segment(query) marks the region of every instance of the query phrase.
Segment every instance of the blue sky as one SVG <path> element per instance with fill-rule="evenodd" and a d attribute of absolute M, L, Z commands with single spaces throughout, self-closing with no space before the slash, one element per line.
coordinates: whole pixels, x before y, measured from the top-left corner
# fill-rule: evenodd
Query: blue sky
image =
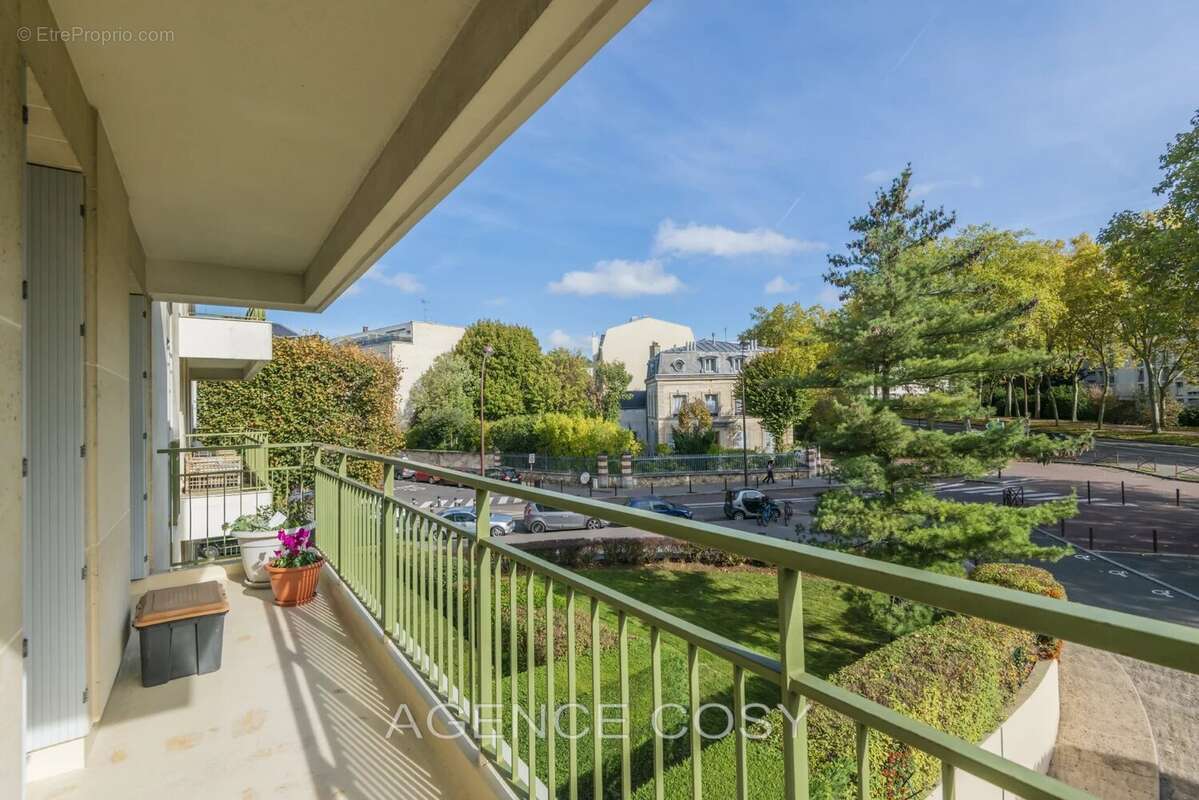
<path fill-rule="evenodd" d="M 875 189 L 911 161 L 916 189 L 927 203 L 957 210 L 959 222 L 1029 229 L 1038 237 L 1061 238 L 1098 230 L 1115 210 L 1154 206 L 1158 156 L 1199 105 L 1199 2 L 1034 2 L 729 2 L 725 0 L 655 0 L 354 287 L 321 315 L 272 312 L 271 317 L 299 329 L 334 335 L 416 318 L 462 325 L 485 316 L 530 326 L 545 344 L 586 348 L 589 335 L 641 313 L 690 324 L 698 335 L 736 336 L 757 304 L 830 301 L 821 277 L 828 253 L 847 241 L 847 220 L 862 211 Z"/>

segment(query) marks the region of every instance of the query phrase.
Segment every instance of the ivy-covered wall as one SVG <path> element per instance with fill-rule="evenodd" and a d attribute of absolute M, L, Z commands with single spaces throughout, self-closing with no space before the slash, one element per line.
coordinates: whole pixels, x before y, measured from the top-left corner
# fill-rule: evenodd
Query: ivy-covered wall
<path fill-rule="evenodd" d="M 250 381 L 200 381 L 197 393 L 197 423 L 199 432 L 265 431 L 272 443 L 322 442 L 387 454 L 397 451 L 404 442 L 394 420 L 394 397 L 400 371 L 392 362 L 352 345 L 335 345 L 316 335 L 293 338 L 276 337 L 273 341 L 273 358 Z M 374 482 L 379 465 L 350 463 L 350 470 L 357 478 Z"/>

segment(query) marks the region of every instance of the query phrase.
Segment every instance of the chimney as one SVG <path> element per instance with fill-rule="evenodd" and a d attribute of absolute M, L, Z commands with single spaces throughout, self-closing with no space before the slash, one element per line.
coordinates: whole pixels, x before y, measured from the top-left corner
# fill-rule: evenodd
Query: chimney
<path fill-rule="evenodd" d="M 655 358 L 660 352 L 660 344 L 656 341 L 651 342 L 649 350 L 651 359 Z"/>
<path fill-rule="evenodd" d="M 366 333 L 369 332 L 369 328 L 367 325 L 363 325 L 362 328 L 362 333 Z"/>

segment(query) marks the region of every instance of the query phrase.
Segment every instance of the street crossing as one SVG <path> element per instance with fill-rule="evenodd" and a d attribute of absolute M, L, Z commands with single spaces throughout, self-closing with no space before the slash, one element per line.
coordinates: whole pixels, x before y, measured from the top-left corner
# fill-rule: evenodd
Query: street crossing
<path fill-rule="evenodd" d="M 1031 488 L 1031 479 L 1022 478 L 1006 480 L 996 483 L 956 482 L 943 482 L 934 484 L 936 492 L 967 497 L 1001 497 L 1006 489 L 1018 487 L 1025 487 L 1023 498 L 1026 503 L 1036 503 L 1069 498 L 1071 494 L 1050 490 L 1037 490 Z M 1114 507 L 1122 505 L 1106 498 L 1095 496 L 1090 504 L 1108 507 Z M 1127 502 L 1125 506 L 1136 505 Z"/>

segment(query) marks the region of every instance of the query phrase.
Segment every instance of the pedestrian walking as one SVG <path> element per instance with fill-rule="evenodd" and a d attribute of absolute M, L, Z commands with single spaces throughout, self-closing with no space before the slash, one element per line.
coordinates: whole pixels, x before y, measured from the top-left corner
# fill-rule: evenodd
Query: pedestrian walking
<path fill-rule="evenodd" d="M 766 476 L 763 482 L 773 484 L 776 482 L 774 476 L 774 460 L 771 459 L 767 461 Z"/>

